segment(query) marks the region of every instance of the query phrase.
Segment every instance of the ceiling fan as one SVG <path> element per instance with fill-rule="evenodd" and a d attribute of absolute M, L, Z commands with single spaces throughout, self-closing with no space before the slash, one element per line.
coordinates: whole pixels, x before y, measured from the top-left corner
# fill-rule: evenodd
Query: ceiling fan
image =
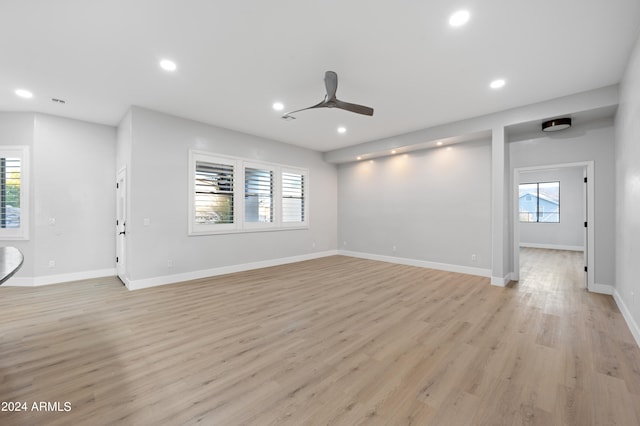
<path fill-rule="evenodd" d="M 326 93 L 325 97 L 323 101 L 313 106 L 284 113 L 281 118 L 288 120 L 296 119 L 292 114 L 306 110 L 320 108 L 337 108 L 356 113 L 365 115 L 372 116 L 374 111 L 373 108 L 361 105 L 345 102 L 337 99 L 336 95 L 338 79 L 337 74 L 332 71 L 326 71 L 324 81 L 325 81 Z"/>

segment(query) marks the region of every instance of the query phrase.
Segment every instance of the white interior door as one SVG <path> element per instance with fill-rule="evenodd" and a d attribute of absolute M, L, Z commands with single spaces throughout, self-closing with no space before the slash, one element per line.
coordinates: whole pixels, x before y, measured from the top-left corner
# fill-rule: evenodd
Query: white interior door
<path fill-rule="evenodd" d="M 126 258 L 125 254 L 126 246 L 126 192 L 126 169 L 123 169 L 118 173 L 116 186 L 117 206 L 116 229 L 116 266 L 117 274 L 121 281 L 126 284 Z"/>
<path fill-rule="evenodd" d="M 583 250 L 584 258 L 584 278 L 585 288 L 589 289 L 589 278 L 588 268 L 590 267 L 589 262 L 589 237 L 588 226 L 592 226 L 589 222 L 588 207 L 588 186 L 587 169 L 585 166 L 583 175 L 584 175 L 583 195 L 584 215 L 584 252 Z"/>

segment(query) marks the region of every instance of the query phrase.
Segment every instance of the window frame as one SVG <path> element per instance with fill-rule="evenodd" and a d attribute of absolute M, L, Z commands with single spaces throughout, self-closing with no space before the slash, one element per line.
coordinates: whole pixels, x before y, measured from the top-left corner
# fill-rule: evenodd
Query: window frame
<path fill-rule="evenodd" d="M 242 215 L 242 227 L 246 230 L 266 230 L 277 227 L 279 217 L 277 205 L 279 200 L 277 176 L 278 174 L 277 168 L 273 165 L 265 163 L 242 161 L 241 171 L 242 175 Z M 271 205 L 272 220 L 269 222 L 248 222 L 246 219 L 246 202 L 247 198 L 246 189 L 246 177 L 247 169 L 267 170 L 271 172 L 272 176 L 272 183 L 271 192 L 272 196 Z"/>
<path fill-rule="evenodd" d="M 520 187 L 524 185 L 536 185 L 536 210 L 535 214 L 536 218 L 536 221 L 524 221 L 521 219 L 523 213 L 520 208 L 520 197 L 518 197 L 519 204 L 518 211 L 519 223 L 537 223 L 556 224 L 560 224 L 560 193 L 561 189 L 559 180 L 553 180 L 551 181 L 523 182 L 519 183 L 518 188 L 520 191 Z M 540 219 L 543 213 L 543 210 L 541 210 L 540 201 L 540 184 L 549 184 L 551 183 L 557 183 L 558 191 L 558 202 L 557 221 L 541 221 Z"/>
<path fill-rule="evenodd" d="M 226 157 L 217 156 L 201 152 L 194 151 L 190 151 L 189 156 L 189 235 L 195 235 L 228 232 L 232 232 L 238 229 L 239 217 L 241 212 L 238 212 L 239 203 L 237 190 L 239 183 L 236 178 L 238 171 L 238 165 L 236 160 Z M 196 187 L 195 176 L 198 162 L 202 162 L 232 166 L 234 179 L 233 188 L 233 223 L 211 224 L 203 224 L 195 222 L 196 209 L 195 205 L 196 197 Z"/>
<path fill-rule="evenodd" d="M 296 229 L 308 229 L 309 225 L 309 169 L 223 155 L 197 150 L 189 150 L 188 181 L 189 188 L 188 231 L 189 236 L 285 230 Z M 234 224 L 200 224 L 195 221 L 196 182 L 195 178 L 197 162 L 232 165 L 234 178 L 233 214 Z M 245 217 L 245 177 L 247 168 L 272 171 L 272 204 L 273 222 L 246 222 Z M 283 222 L 282 217 L 283 208 L 282 173 L 293 173 L 303 175 L 303 214 L 304 220 L 300 222 Z"/>
<path fill-rule="evenodd" d="M 0 158 L 20 158 L 20 226 L 16 228 L 0 228 L 0 240 L 29 240 L 30 209 L 29 204 L 29 179 L 30 175 L 29 168 L 29 160 L 30 158 L 28 146 L 12 145 L 0 145 Z"/>
<path fill-rule="evenodd" d="M 306 169 L 291 167 L 282 167 L 279 174 L 280 182 L 279 188 L 283 192 L 283 186 L 282 175 L 285 173 L 301 175 L 303 178 L 302 200 L 303 210 L 303 220 L 299 222 L 284 222 L 282 219 L 282 213 L 280 217 L 282 222 L 281 225 L 284 228 L 303 228 L 308 227 L 309 219 L 309 199 L 308 195 L 309 187 L 309 173 Z M 285 210 L 283 205 L 285 199 L 281 192 L 280 199 L 279 197 L 281 211 Z"/>

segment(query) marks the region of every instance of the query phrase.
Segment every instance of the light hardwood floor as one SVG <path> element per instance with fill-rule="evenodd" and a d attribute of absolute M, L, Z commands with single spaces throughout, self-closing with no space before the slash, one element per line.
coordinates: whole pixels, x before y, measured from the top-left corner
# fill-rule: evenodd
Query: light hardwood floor
<path fill-rule="evenodd" d="M 0 287 L 0 401 L 11 402 L 56 402 L 72 404 L 69 412 L 0 412 L 0 425 L 174 425 L 193 424 L 216 425 L 384 424 L 397 425 L 514 425 L 518 424 L 637 425 L 640 418 L 640 352 L 611 296 L 587 293 L 582 287 L 581 253 L 526 249 L 522 255 L 522 280 L 508 288 L 491 287 L 485 278 L 338 256 L 129 293 L 116 279 L 102 279 L 36 288 Z"/>

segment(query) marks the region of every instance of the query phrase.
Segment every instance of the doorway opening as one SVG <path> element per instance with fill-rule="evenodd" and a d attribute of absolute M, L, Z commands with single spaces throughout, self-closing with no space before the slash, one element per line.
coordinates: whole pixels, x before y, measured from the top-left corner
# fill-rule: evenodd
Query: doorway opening
<path fill-rule="evenodd" d="M 558 164 L 529 167 L 515 168 L 513 178 L 514 185 L 513 192 L 513 251 L 514 271 L 512 279 L 519 282 L 521 273 L 521 249 L 541 249 L 552 250 L 547 255 L 560 250 L 577 252 L 582 259 L 583 267 L 581 285 L 588 290 L 593 289 L 595 264 L 594 253 L 594 223 L 589 219 L 594 217 L 594 161 Z M 543 193 L 537 194 L 540 200 L 536 200 L 531 191 L 527 192 L 526 188 L 541 188 L 540 182 L 560 182 L 558 200 L 553 196 L 548 196 Z M 521 197 L 528 197 L 530 203 L 536 201 L 535 205 L 541 210 L 533 213 L 529 211 L 521 212 Z M 559 203 L 558 216 L 549 215 L 550 201 Z M 563 185 L 561 180 L 568 181 Z M 536 252 L 532 250 L 529 256 Z M 523 207 L 526 211 L 531 208 Z M 524 193 L 520 188 L 525 188 Z M 575 258 L 575 252 L 571 258 Z"/>

